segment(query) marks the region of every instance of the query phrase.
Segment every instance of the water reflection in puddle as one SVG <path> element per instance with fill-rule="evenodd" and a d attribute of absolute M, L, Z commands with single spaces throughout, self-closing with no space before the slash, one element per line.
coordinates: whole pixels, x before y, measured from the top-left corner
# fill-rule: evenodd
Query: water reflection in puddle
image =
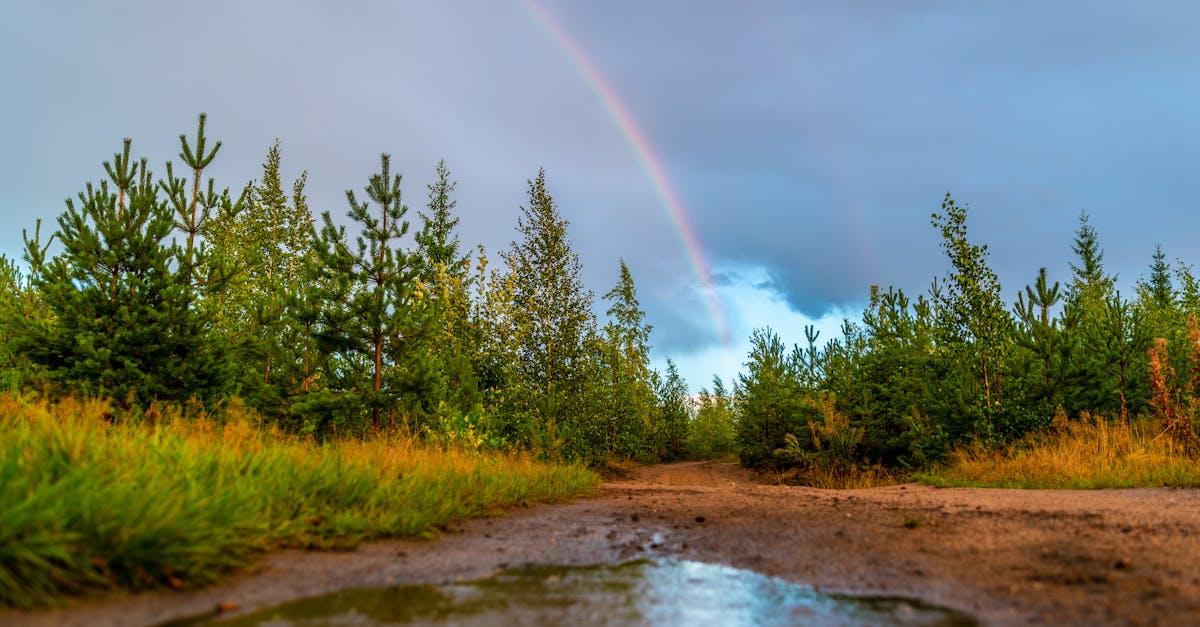
<path fill-rule="evenodd" d="M 226 621 L 209 618 L 187 623 L 269 627 L 329 625 L 379 626 L 400 624 L 469 625 L 783 625 L 802 624 L 835 625 L 976 625 L 976 621 L 966 615 L 908 600 L 832 596 L 750 571 L 687 561 L 665 560 L 642 560 L 615 566 L 538 568 L 508 571 L 486 579 L 440 586 L 423 585 L 351 590 L 292 602 Z"/>

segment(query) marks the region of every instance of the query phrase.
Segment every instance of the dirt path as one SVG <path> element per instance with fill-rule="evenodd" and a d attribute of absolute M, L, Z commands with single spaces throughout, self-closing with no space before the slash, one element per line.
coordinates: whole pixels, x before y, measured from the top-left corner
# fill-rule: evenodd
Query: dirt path
<path fill-rule="evenodd" d="M 851 491 L 835 491 L 755 484 L 735 463 L 694 462 L 642 468 L 633 477 L 605 484 L 597 497 L 569 504 L 519 509 L 501 518 L 469 521 L 433 541 L 376 542 L 349 553 L 280 552 L 264 557 L 254 573 L 235 575 L 218 587 L 194 591 L 167 591 L 84 601 L 65 608 L 32 613 L 0 612 L 0 624 L 45 625 L 143 625 L 213 610 L 221 603 L 243 610 L 345 588 L 410 583 L 437 583 L 489 575 L 503 568 L 537 564 L 593 564 L 650 556 L 675 557 L 742 567 L 812 585 L 824 591 L 909 596 L 972 613 L 988 624 L 1197 624 L 1200 620 L 1200 491 L 1161 489 L 1106 491 L 1047 491 L 936 489 L 913 485 Z"/>

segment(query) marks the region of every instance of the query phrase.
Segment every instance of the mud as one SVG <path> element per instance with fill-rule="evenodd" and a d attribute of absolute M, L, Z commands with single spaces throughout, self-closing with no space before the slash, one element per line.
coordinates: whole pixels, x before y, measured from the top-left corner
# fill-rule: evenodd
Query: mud
<path fill-rule="evenodd" d="M 644 467 L 630 477 L 605 484 L 596 497 L 569 504 L 518 509 L 500 518 L 468 521 L 449 529 L 434 541 L 399 540 L 371 543 L 346 553 L 283 551 L 264 556 L 251 572 L 231 576 L 217 587 L 188 591 L 163 591 L 74 601 L 66 607 L 34 612 L 0 612 L 0 623 L 28 625 L 148 625 L 219 610 L 234 617 L 273 604 L 355 588 L 420 584 L 444 585 L 488 577 L 506 569 L 619 563 L 640 558 L 669 558 L 727 565 L 813 586 L 823 593 L 908 597 L 971 614 L 987 624 L 1197 624 L 1200 620 L 1200 491 L 1165 489 L 1062 491 L 935 489 L 913 484 L 847 492 L 757 484 L 733 463 L 698 462 Z"/>

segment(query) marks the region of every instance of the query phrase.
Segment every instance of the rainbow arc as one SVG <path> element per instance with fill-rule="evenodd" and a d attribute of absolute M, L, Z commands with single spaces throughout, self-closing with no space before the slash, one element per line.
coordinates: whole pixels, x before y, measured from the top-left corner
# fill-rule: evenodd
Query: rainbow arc
<path fill-rule="evenodd" d="M 672 184 L 665 167 L 619 94 L 611 87 L 597 67 L 559 21 L 536 0 L 523 0 L 523 5 L 565 55 L 597 98 L 627 143 L 674 226 L 694 272 L 704 292 L 715 330 L 723 343 L 730 344 L 730 332 L 703 248 L 680 196 Z"/>

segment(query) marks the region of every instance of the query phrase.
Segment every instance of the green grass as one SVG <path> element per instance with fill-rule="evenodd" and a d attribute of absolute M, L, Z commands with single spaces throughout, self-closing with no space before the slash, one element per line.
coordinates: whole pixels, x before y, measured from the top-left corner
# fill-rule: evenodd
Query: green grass
<path fill-rule="evenodd" d="M 218 418 L 183 419 L 169 411 L 144 424 L 109 424 L 105 402 L 67 400 L 55 404 L 0 394 L 0 604 L 22 607 L 51 603 L 61 596 L 108 588 L 136 589 L 204 585 L 226 571 L 244 565 L 258 552 L 279 546 L 338 547 L 379 536 L 424 536 L 453 520 L 496 513 L 506 506 L 535 501 L 554 501 L 589 494 L 599 482 L 595 474 L 583 467 L 547 465 L 516 455 L 486 455 L 430 449 L 410 438 L 392 437 L 321 445 L 255 427 L 245 415 L 233 410 Z"/>
<path fill-rule="evenodd" d="M 1087 419 L 1060 425 L 1057 429 L 1033 436 L 1004 449 L 965 448 L 954 452 L 946 466 L 915 476 L 920 482 L 939 487 L 979 487 L 1069 489 L 1156 487 L 1200 487 L 1200 461 L 1166 435 L 1162 426 L 1152 420 L 1139 420 L 1129 424 Z"/>

